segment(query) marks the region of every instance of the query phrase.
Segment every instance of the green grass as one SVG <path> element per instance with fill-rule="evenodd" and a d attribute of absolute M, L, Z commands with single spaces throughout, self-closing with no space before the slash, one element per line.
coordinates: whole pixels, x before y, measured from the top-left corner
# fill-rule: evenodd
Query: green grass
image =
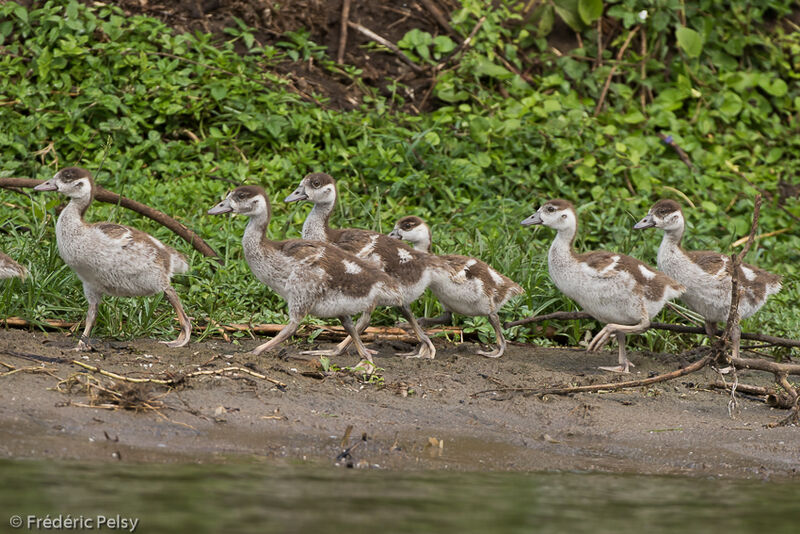
<path fill-rule="evenodd" d="M 547 275 L 545 256 L 554 232 L 518 225 L 547 198 L 564 197 L 578 204 L 581 225 L 577 246 L 581 251 L 603 248 L 630 254 L 654 265 L 660 234 L 631 230 L 655 200 L 681 190 L 698 208 L 685 207 L 689 225 L 685 246 L 731 252 L 730 243 L 748 232 L 755 189 L 731 169 L 735 166 L 757 187 L 776 193 L 780 180 L 790 183 L 798 173 L 796 122 L 800 112 L 800 91 L 792 66 L 800 62 L 800 36 L 776 28 L 767 33 L 759 10 L 748 11 L 747 42 L 735 50 L 723 41 L 740 22 L 721 19 L 708 28 L 700 11 L 686 13 L 705 38 L 701 56 L 694 58 L 668 47 L 679 19 L 677 7 L 664 7 L 665 19 L 648 21 L 648 45 L 654 57 L 670 61 L 668 74 L 659 63 L 648 66 L 648 79 L 639 80 L 639 59 L 634 51 L 611 86 L 605 111 L 592 117 L 612 54 L 606 49 L 606 66 L 595 71 L 577 56 L 594 57 L 593 29 L 583 28 L 585 47 L 562 57 L 553 56 L 527 28 L 502 23 L 513 20 L 510 2 L 485 13 L 481 3 L 465 2 L 453 22 L 465 35 L 483 13 L 490 17 L 460 64 L 442 76 L 435 95 L 447 105 L 419 117 L 397 110 L 402 98 L 372 95 L 361 109 L 344 113 L 301 100 L 273 70 L 276 63 L 311 56 L 327 68 L 342 71 L 300 32 L 277 48 L 249 46 L 249 54 L 237 55 L 232 46 L 247 30 L 235 29 L 230 42 L 213 42 L 209 35 L 174 35 L 160 22 L 143 17 L 122 18 L 116 8 L 52 2 L 30 11 L 11 2 L 0 6 L 0 35 L 2 39 L 0 101 L 14 103 L 0 106 L 0 176 L 51 177 L 59 167 L 76 164 L 93 170 L 100 185 L 166 212 L 197 232 L 224 258 L 224 266 L 201 256 L 165 228 L 121 208 L 95 203 L 87 216 L 90 221 L 110 220 L 139 227 L 187 254 L 193 269 L 174 283 L 188 313 L 199 322 L 285 322 L 286 303 L 253 278 L 243 258 L 240 241 L 245 220 L 204 215 L 235 182 L 262 184 L 273 198 L 272 238 L 297 238 L 310 206 L 281 202 L 307 172 L 326 171 L 338 179 L 341 198 L 331 224 L 389 231 L 400 216 L 417 213 L 433 226 L 435 251 L 480 257 L 522 285 L 527 292 L 504 308 L 504 320 L 577 307 L 554 288 Z M 82 320 L 87 308 L 78 279 L 58 258 L 53 226 L 57 195 L 0 191 L 0 248 L 29 267 L 29 279 L 2 283 L 0 312 L 38 322 L 48 319 Z M 785 276 L 784 290 L 744 325 L 744 329 L 791 337 L 800 327 L 797 283 L 800 239 L 795 231 L 761 240 L 746 260 Z M 176 334 L 172 309 L 161 297 L 104 300 L 95 336 L 170 338 Z M 634 347 L 675 351 L 699 338 L 651 332 L 634 338 Z M 764 200 L 760 232 L 774 231 L 796 223 L 774 197 Z M 535 84 L 494 68 L 499 48 L 521 69 L 523 57 L 536 58 Z M 689 170 L 657 134 L 670 133 L 689 154 L 696 169 Z M 575 344 L 592 321 L 553 324 Z M 462 324 L 491 340 L 492 330 L 484 319 L 460 318 Z M 414 305 L 419 315 L 438 315 L 439 304 L 428 294 Z M 641 112 L 637 90 L 643 83 L 656 95 Z M 511 328 L 510 339 L 534 340 L 532 328 Z M 391 310 L 379 310 L 373 322 L 391 325 L 397 318 Z M 794 198 L 781 200 L 794 217 L 800 214 Z M 676 314 L 665 311 L 658 320 L 678 321 Z M 789 3 L 774 1 L 767 8 L 780 11 Z M 354 82 L 361 83 L 354 69 L 346 69 Z M 34 155 L 52 142 L 54 151 Z"/>

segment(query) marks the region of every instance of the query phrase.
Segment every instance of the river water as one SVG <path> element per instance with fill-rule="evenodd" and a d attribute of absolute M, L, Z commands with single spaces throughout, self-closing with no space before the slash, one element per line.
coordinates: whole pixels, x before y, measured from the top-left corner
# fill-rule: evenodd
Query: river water
<path fill-rule="evenodd" d="M 46 519 L 62 521 L 60 532 L 81 530 L 64 528 L 68 518 L 98 532 L 128 532 L 134 519 L 138 521 L 135 532 L 192 532 L 325 533 L 329 532 L 382 534 L 393 532 L 412 534 L 435 532 L 635 533 L 642 534 L 693 532 L 734 534 L 760 532 L 772 534 L 800 532 L 800 481 L 770 481 L 566 472 L 476 472 L 363 470 L 314 465 L 305 463 L 276 465 L 257 461 L 205 464 L 78 463 L 53 460 L 0 460 L 0 532 L 45 532 Z M 23 527 L 11 527 L 17 515 Z M 116 530 L 107 525 L 117 520 Z"/>

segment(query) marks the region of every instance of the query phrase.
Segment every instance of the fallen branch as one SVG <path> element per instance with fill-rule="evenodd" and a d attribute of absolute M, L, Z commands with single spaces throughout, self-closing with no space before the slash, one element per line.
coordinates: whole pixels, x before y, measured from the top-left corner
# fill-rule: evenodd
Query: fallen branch
<path fill-rule="evenodd" d="M 348 28 L 349 16 L 351 0 L 343 0 L 343 5 L 341 15 L 339 46 L 337 56 L 337 63 L 342 64 L 344 63 L 344 58 L 346 47 Z"/>
<path fill-rule="evenodd" d="M 216 252 L 193 231 L 166 214 L 141 203 L 119 195 L 98 186 L 95 192 L 95 199 L 101 202 L 119 205 L 136 212 L 155 221 L 171 230 L 202 254 L 208 257 L 214 258 L 221 264 L 223 263 Z M 32 188 L 42 183 L 42 180 L 26 178 L 0 178 L 0 187 L 9 189 L 22 188 Z"/>
<path fill-rule="evenodd" d="M 648 378 L 623 382 L 549 388 L 506 388 L 488 389 L 474 393 L 470 396 L 474 398 L 480 395 L 490 393 L 515 392 L 523 392 L 527 396 L 558 395 L 566 395 L 576 393 L 596 392 L 606 390 L 614 391 L 645 386 L 674 379 L 698 371 L 713 361 L 714 355 L 707 355 L 698 361 L 678 370 Z"/>
<path fill-rule="evenodd" d="M 789 409 L 793 407 L 793 399 L 786 392 L 781 392 L 774 388 L 769 388 L 744 384 L 739 384 L 735 387 L 737 392 L 753 396 L 764 397 L 764 401 L 770 406 L 785 409 Z M 732 385 L 721 381 L 717 381 L 709 385 L 713 388 L 723 389 L 727 391 L 731 390 Z"/>
<path fill-rule="evenodd" d="M 395 44 L 360 24 L 351 21 L 347 21 L 348 26 L 358 31 L 371 39 L 388 48 L 402 60 L 406 63 L 417 73 L 422 73 L 426 70 L 418 65 L 399 49 Z"/>
<path fill-rule="evenodd" d="M 514 321 L 504 323 L 505 328 L 526 324 L 550 320 L 565 320 L 592 319 L 592 316 L 585 312 L 555 312 L 549 314 L 534 316 Z M 780 337 L 757 333 L 741 333 L 741 339 L 764 342 L 776 346 L 800 348 L 800 340 Z M 669 331 L 680 333 L 697 334 L 706 334 L 706 330 L 702 327 L 698 327 L 667 323 L 653 322 L 650 325 L 650 329 Z M 716 329 L 715 335 L 721 337 L 724 332 L 720 329 Z"/>
<path fill-rule="evenodd" d="M 592 319 L 593 317 L 589 314 L 585 312 L 555 312 L 549 314 L 534 316 L 509 322 L 505 322 L 503 326 L 506 328 L 511 328 L 511 327 L 525 324 L 539 322 L 549 320 L 564 320 L 587 319 Z"/>
<path fill-rule="evenodd" d="M 276 335 L 287 325 L 270 323 L 262 324 L 247 324 L 243 323 L 223 324 L 210 323 L 206 324 L 197 323 L 192 326 L 195 332 L 202 333 L 211 328 L 225 333 L 234 332 L 246 332 L 265 335 Z M 402 328 L 377 326 L 367 328 L 361 337 L 363 341 L 388 340 L 413 342 L 418 339 Z M 34 322 L 16 316 L 0 319 L 1 325 L 19 328 L 28 328 L 37 327 L 51 329 L 73 329 L 82 323 L 51 319 Z M 348 335 L 342 326 L 309 325 L 301 326 L 295 336 L 311 336 L 316 330 L 323 330 L 322 336 L 329 339 L 343 339 Z M 471 334 L 466 334 L 461 327 L 453 326 L 444 326 L 425 329 L 427 333 L 434 335 L 439 334 L 448 334 L 458 336 L 462 338 L 471 336 Z"/>
<path fill-rule="evenodd" d="M 456 31 L 452 28 L 441 9 L 431 0 L 420 0 L 423 5 L 434 18 L 442 29 L 448 33 L 454 38 L 458 38 L 459 36 Z"/>
<path fill-rule="evenodd" d="M 0 351 L 18 358 L 41 362 L 73 364 L 95 373 L 117 380 L 137 384 L 155 384 L 169 386 L 176 386 L 187 379 L 201 376 L 218 375 L 230 372 L 243 373 L 274 384 L 281 388 L 286 388 L 287 384 L 247 368 L 239 366 L 227 366 L 222 368 L 207 370 L 200 370 L 187 373 L 175 373 L 175 378 L 162 379 L 149 377 L 145 378 L 131 377 L 112 372 L 79 360 L 57 357 L 50 357 L 7 350 Z M 53 373 L 51 369 L 41 368 L 45 372 Z M 4 364 L 7 368 L 11 366 Z"/>

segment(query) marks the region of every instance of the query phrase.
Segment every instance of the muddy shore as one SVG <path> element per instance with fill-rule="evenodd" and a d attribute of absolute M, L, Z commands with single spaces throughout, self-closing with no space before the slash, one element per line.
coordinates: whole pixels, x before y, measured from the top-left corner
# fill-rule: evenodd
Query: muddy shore
<path fill-rule="evenodd" d="M 96 341 L 96 352 L 72 353 L 75 340 L 63 334 L 8 330 L 0 332 L 0 384 L 0 457 L 45 458 L 140 462 L 215 462 L 255 456 L 281 462 L 303 461 L 333 464 L 340 453 L 346 428 L 353 425 L 347 445 L 359 444 L 340 463 L 395 469 L 527 470 L 573 470 L 759 478 L 800 476 L 800 441 L 797 427 L 767 428 L 763 425 L 783 419 L 786 414 L 752 398 L 741 398 L 735 419 L 728 416 L 728 394 L 707 388 L 718 376 L 709 369 L 672 381 L 630 391 L 537 398 L 503 393 L 471 397 L 474 392 L 500 387 L 528 387 L 608 381 L 610 375 L 596 368 L 616 361 L 616 351 L 590 355 L 582 350 L 511 346 L 502 359 L 492 360 L 475 355 L 476 344 L 453 345 L 437 339 L 438 357 L 433 361 L 406 360 L 393 355 L 404 348 L 403 344 L 372 343 L 384 380 L 369 385 L 345 373 L 323 376 L 317 358 L 299 354 L 308 345 L 287 345 L 277 354 L 255 357 L 245 353 L 262 340 L 245 340 L 238 346 L 214 339 L 171 350 L 153 340 Z M 175 377 L 198 370 L 212 371 L 231 366 L 243 367 L 287 384 L 284 388 L 246 373 L 232 372 L 191 377 L 175 388 L 149 384 L 128 392 L 132 404 L 145 400 L 153 409 L 105 409 L 91 404 L 114 405 L 115 397 L 102 389 L 119 390 L 119 383 L 70 363 L 47 360 L 72 358 L 129 377 Z M 673 355 L 632 353 L 636 378 L 672 370 L 689 363 Z M 761 373 L 740 372 L 740 381 L 767 386 L 771 378 Z M 355 365 L 355 355 L 333 360 L 338 365 Z M 34 361 L 29 355 L 43 356 L 46 361 Z"/>

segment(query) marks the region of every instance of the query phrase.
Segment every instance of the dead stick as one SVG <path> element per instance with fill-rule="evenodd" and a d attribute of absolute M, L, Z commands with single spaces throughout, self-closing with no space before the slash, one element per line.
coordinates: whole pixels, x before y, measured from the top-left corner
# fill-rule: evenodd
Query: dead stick
<path fill-rule="evenodd" d="M 686 367 L 667 373 L 644 379 L 613 383 L 553 388 L 507 388 L 491 389 L 480 391 L 471 395 L 473 398 L 481 394 L 503 392 L 523 392 L 527 395 L 536 395 L 538 396 L 550 394 L 555 395 L 563 395 L 575 393 L 597 392 L 603 390 L 615 390 L 639 387 L 670 380 L 698 371 L 707 365 L 713 360 L 713 356 L 708 355 Z"/>
<path fill-rule="evenodd" d="M 215 375 L 227 372 L 241 372 L 272 383 L 281 387 L 286 387 L 286 384 L 277 380 L 267 377 L 267 376 L 245 368 L 237 366 L 230 366 L 228 367 L 211 370 L 205 370 L 193 372 L 185 375 L 185 378 L 189 378 L 197 376 L 210 375 Z"/>
<path fill-rule="evenodd" d="M 789 409 L 793 407 L 793 399 L 788 393 L 780 392 L 775 389 L 744 384 L 738 384 L 735 391 L 754 396 L 763 396 L 766 403 L 770 406 L 785 409 Z M 717 381 L 709 385 L 713 388 L 730 391 L 732 385 L 721 381 Z"/>
<path fill-rule="evenodd" d="M 661 133 L 657 133 L 657 136 L 668 146 L 672 147 L 682 161 L 691 171 L 694 167 L 686 151 L 681 148 L 674 140 L 671 136 L 667 136 Z"/>
<path fill-rule="evenodd" d="M 595 110 L 592 116 L 597 116 L 604 103 L 612 79 L 616 71 L 616 63 L 611 68 L 603 87 Z M 620 61 L 631 40 L 638 30 L 639 25 L 629 32 L 629 33 L 617 55 L 617 61 Z"/>
<path fill-rule="evenodd" d="M 759 358 L 751 358 L 731 357 L 730 362 L 738 369 L 751 369 L 769 372 L 776 374 L 786 373 L 792 375 L 800 375 L 800 364 L 781 363 Z"/>
<path fill-rule="evenodd" d="M 420 0 L 426 9 L 430 12 L 441 28 L 453 37 L 458 38 L 459 36 L 455 30 L 451 26 L 445 17 L 444 14 L 432 0 Z"/>
<path fill-rule="evenodd" d="M 388 48 L 412 68 L 415 72 L 420 73 L 425 72 L 424 68 L 418 65 L 399 49 L 395 44 L 360 24 L 351 21 L 347 21 L 348 26 L 360 32 L 371 39 Z"/>
<path fill-rule="evenodd" d="M 503 326 L 507 328 L 524 324 L 549 320 L 563 320 L 586 319 L 592 319 L 591 315 L 585 312 L 555 312 L 549 314 L 534 316 L 509 322 L 505 322 Z"/>
<path fill-rule="evenodd" d="M 223 263 L 215 251 L 208 245 L 193 231 L 166 214 L 141 203 L 119 195 L 97 186 L 94 198 L 104 203 L 117 204 L 136 212 L 155 221 L 171 230 L 205 256 L 217 259 L 218 262 Z M 42 183 L 42 180 L 25 178 L 0 178 L 0 187 L 7 188 L 32 188 Z"/>
<path fill-rule="evenodd" d="M 748 239 L 743 248 L 738 254 L 733 254 L 731 258 L 732 262 L 732 277 L 731 300 L 725 329 L 720 340 L 720 348 L 731 343 L 734 331 L 739 331 L 739 323 L 740 319 L 739 310 L 739 303 L 741 298 L 740 281 L 740 270 L 742 260 L 753 244 L 760 214 L 760 208 L 762 196 L 759 192 L 755 197 L 752 223 Z M 734 342 L 738 345 L 738 339 Z"/>
<path fill-rule="evenodd" d="M 122 375 L 93 366 L 77 360 L 70 360 L 69 363 L 75 364 L 88 370 L 114 379 L 134 383 L 151 383 L 163 385 L 177 385 L 182 379 L 205 375 L 212 375 L 221 374 L 225 372 L 241 372 L 268 381 L 281 387 L 286 387 L 285 383 L 270 378 L 264 375 L 242 367 L 233 366 L 212 370 L 197 371 L 189 373 L 178 379 L 137 378 Z"/>
<path fill-rule="evenodd" d="M 554 313 L 530 317 L 514 321 L 504 323 L 504 327 L 508 328 L 519 325 L 550 320 L 563 320 L 592 319 L 591 315 L 585 312 L 554 312 Z M 800 348 L 800 340 L 785 338 L 757 333 L 741 333 L 741 339 L 764 342 L 775 346 L 792 347 Z M 650 324 L 650 329 L 669 331 L 680 333 L 695 334 L 706 334 L 706 328 L 666 323 L 654 322 Z M 721 337 L 724 331 L 716 328 L 715 335 Z"/>
<path fill-rule="evenodd" d="M 641 46 L 640 51 L 642 58 L 640 71 L 641 79 L 640 102 L 642 110 L 642 113 L 645 113 L 646 105 L 646 89 L 645 82 L 646 76 L 647 46 L 646 32 L 644 28 L 642 28 L 641 39 Z"/>
<path fill-rule="evenodd" d="M 351 0 L 343 0 L 343 5 L 341 14 L 341 18 L 339 42 L 339 47 L 337 57 L 337 63 L 342 64 L 344 63 L 344 58 L 346 47 L 348 28 L 349 16 Z"/>
<path fill-rule="evenodd" d="M 757 240 L 782 234 L 793 230 L 791 227 L 788 227 L 755 236 L 755 240 Z M 747 236 L 736 241 L 731 244 L 731 247 L 738 247 L 745 243 L 748 240 L 749 236 Z"/>

